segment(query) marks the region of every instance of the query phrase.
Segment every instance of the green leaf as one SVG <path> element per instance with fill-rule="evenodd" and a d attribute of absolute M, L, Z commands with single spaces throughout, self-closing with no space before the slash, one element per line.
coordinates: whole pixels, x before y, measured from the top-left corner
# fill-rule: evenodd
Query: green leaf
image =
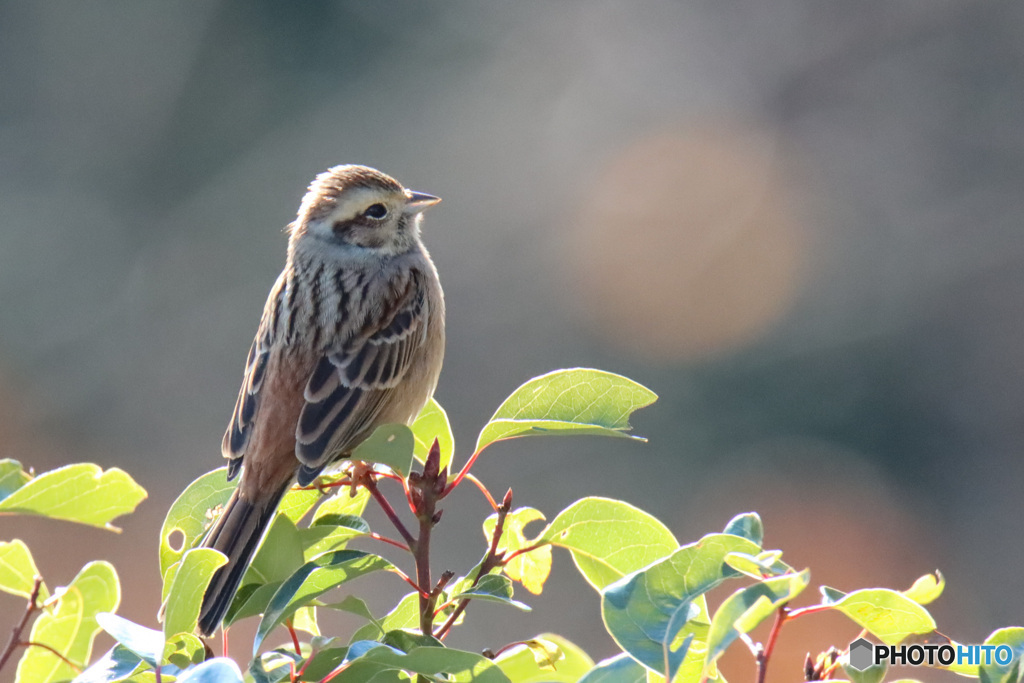
<path fill-rule="evenodd" d="M 99 613 L 96 618 L 98 624 L 122 646 L 134 653 L 151 666 L 156 666 L 162 658 L 165 645 L 165 639 L 161 631 L 144 627 L 112 613 Z"/>
<path fill-rule="evenodd" d="M 266 536 L 244 576 L 241 585 L 247 585 L 252 583 L 261 584 L 284 580 L 295 572 L 304 563 L 303 547 L 299 532 L 290 518 L 284 515 L 276 515 Z"/>
<path fill-rule="evenodd" d="M 535 595 L 541 593 L 544 583 L 550 574 L 551 564 L 551 547 L 546 544 L 531 551 L 518 555 L 504 565 L 502 572 L 513 580 L 521 582 L 526 589 Z M 527 539 L 524 532 L 525 526 L 534 521 L 544 521 L 544 516 L 540 511 L 533 508 L 525 507 L 510 511 L 506 517 L 498 548 L 508 554 L 533 545 L 534 541 Z M 483 525 L 485 539 L 490 543 L 497 521 L 497 513 L 488 516 Z"/>
<path fill-rule="evenodd" d="M 376 428 L 371 435 L 352 451 L 351 459 L 358 460 L 386 465 L 399 475 L 404 476 L 410 472 L 413 459 L 413 452 L 415 439 L 409 427 L 399 424 L 385 424 Z"/>
<path fill-rule="evenodd" d="M 418 647 L 405 654 L 390 647 L 372 643 L 373 647 L 350 659 L 347 667 L 331 683 L 366 683 L 385 671 L 405 671 L 430 677 L 439 677 L 447 673 L 455 683 L 511 683 L 495 663 L 478 654 L 442 647 Z M 350 651 L 350 655 L 359 643 L 354 643 Z"/>
<path fill-rule="evenodd" d="M 648 670 L 625 653 L 603 660 L 591 669 L 586 675 L 579 679 L 579 683 L 646 683 Z"/>
<path fill-rule="evenodd" d="M 177 633 L 166 641 L 163 653 L 163 660 L 181 669 L 185 669 L 192 665 L 205 661 L 205 648 L 201 640 L 192 633 Z"/>
<path fill-rule="evenodd" d="M 213 520 L 213 510 L 226 503 L 235 487 L 235 483 L 226 480 L 226 466 L 205 474 L 189 484 L 172 504 L 166 516 L 161 529 L 159 551 L 161 576 L 165 577 L 165 585 L 169 567 L 180 561 L 186 551 L 194 546 L 206 532 Z"/>
<path fill-rule="evenodd" d="M 219 657 L 207 661 L 186 672 L 177 679 L 177 683 L 243 683 L 243 677 L 236 663 L 231 659 Z"/>
<path fill-rule="evenodd" d="M 756 512 L 749 512 L 738 515 L 731 520 L 725 528 L 724 533 L 737 535 L 752 541 L 759 546 L 762 544 L 764 535 L 763 524 L 759 516 Z"/>
<path fill-rule="evenodd" d="M 1012 653 L 1012 657 L 1008 663 L 1002 664 L 997 663 L 994 649 L 988 663 L 985 663 L 984 654 L 979 670 L 980 683 L 1017 683 L 1020 679 L 1020 674 L 1024 657 L 1024 628 L 1018 627 L 1009 627 L 1000 629 L 994 632 L 985 640 L 984 645 L 989 646 L 1008 646 Z"/>
<path fill-rule="evenodd" d="M 424 462 L 434 440 L 437 439 L 440 447 L 440 464 L 441 470 L 449 465 L 454 453 L 454 436 L 446 413 L 437 401 L 431 398 L 413 423 L 411 429 L 415 439 L 414 456 L 419 462 Z"/>
<path fill-rule="evenodd" d="M 795 572 L 793 568 L 781 560 L 782 550 L 769 550 L 753 555 L 742 553 L 730 553 L 726 558 L 727 564 L 734 569 L 754 579 L 761 580 L 766 577 L 770 577 Z"/>
<path fill-rule="evenodd" d="M 27 599 L 31 596 L 36 577 L 40 575 L 27 545 L 20 540 L 16 539 L 10 542 L 0 542 L 0 590 Z M 44 602 L 48 596 L 45 585 L 41 585 L 38 597 L 38 603 Z"/>
<path fill-rule="evenodd" d="M 0 459 L 0 501 L 4 500 L 15 491 L 19 489 L 31 480 L 31 475 L 24 471 L 20 462 L 12 459 Z"/>
<path fill-rule="evenodd" d="M 494 662 L 513 683 L 575 683 L 593 667 L 593 662 L 583 650 L 569 640 L 555 634 L 545 633 L 525 642 L 524 646 L 513 648 L 502 653 Z"/>
<path fill-rule="evenodd" d="M 96 617 L 97 613 L 115 610 L 120 603 L 120 588 L 116 572 L 110 563 L 98 561 L 86 565 L 65 589 L 55 592 L 56 605 L 42 612 L 34 623 L 28 641 L 47 645 L 63 655 L 81 669 L 90 661 L 94 636 L 100 629 Z M 40 647 L 28 647 L 17 668 L 16 683 L 45 683 L 73 679 L 77 672 L 49 651 Z"/>
<path fill-rule="evenodd" d="M 195 548 L 186 552 L 181 561 L 168 594 L 163 629 L 165 640 L 169 640 L 171 636 L 182 632 L 189 633 L 195 629 L 205 591 L 216 569 L 227 563 L 227 556 L 211 548 Z"/>
<path fill-rule="evenodd" d="M 132 674 L 149 665 L 142 663 L 142 659 L 136 654 L 118 643 L 80 675 L 74 679 L 73 683 L 116 683 L 127 680 Z"/>
<path fill-rule="evenodd" d="M 895 645 L 909 635 L 926 633 L 935 629 L 936 625 L 930 614 L 916 602 L 899 592 L 888 589 L 862 589 L 848 594 L 835 604 L 834 608 L 845 614 L 860 626 L 866 629 L 885 644 Z"/>
<path fill-rule="evenodd" d="M 707 639 L 706 665 L 715 662 L 739 636 L 750 632 L 765 619 L 769 617 L 782 605 L 790 601 L 806 588 L 810 574 L 806 570 L 798 574 L 790 574 L 772 578 L 736 591 L 723 602 L 713 617 Z"/>
<path fill-rule="evenodd" d="M 39 475 L 5 497 L 0 502 L 0 514 L 23 514 L 36 515 L 99 527 L 114 531 L 120 530 L 110 524 L 113 519 L 133 511 L 141 501 L 147 497 L 147 492 L 125 472 L 117 468 L 105 470 L 90 462 L 65 466 Z M 19 478 L 8 470 L 6 479 L 15 481 Z"/>
<path fill-rule="evenodd" d="M 858 670 L 848 665 L 845 656 L 841 665 L 843 670 L 849 678 L 851 683 L 882 683 L 883 680 L 888 670 L 888 664 L 885 662 L 870 665 L 862 670 Z"/>
<path fill-rule="evenodd" d="M 577 566 L 587 581 L 598 590 L 647 565 L 668 555 L 678 548 L 678 542 L 666 526 L 653 516 L 625 502 L 591 496 L 576 502 L 558 514 L 538 538 L 569 550 Z"/>
<path fill-rule="evenodd" d="M 350 539 L 371 533 L 369 526 L 361 517 L 351 515 L 331 515 L 319 517 L 310 527 L 298 530 L 298 539 L 301 547 L 304 560 L 309 561 L 327 552 L 344 548 Z"/>
<path fill-rule="evenodd" d="M 516 607 L 524 611 L 531 611 L 531 607 L 512 598 L 513 592 L 512 582 L 508 577 L 496 574 L 489 574 L 480 578 L 476 585 L 453 595 L 450 599 L 452 601 L 466 598 L 506 604 Z"/>
<path fill-rule="evenodd" d="M 386 632 L 397 629 L 412 628 L 419 624 L 419 595 L 414 592 L 405 595 L 391 611 L 379 621 L 374 621 L 361 627 L 354 632 L 350 642 L 370 640 L 376 640 L 383 636 Z"/>
<path fill-rule="evenodd" d="M 941 595 L 945 586 L 945 580 L 940 571 L 936 570 L 934 574 L 926 574 L 917 579 L 911 587 L 902 593 L 907 597 L 921 605 L 925 605 L 931 603 Z"/>
<path fill-rule="evenodd" d="M 323 502 L 314 513 L 311 524 L 315 524 L 322 518 L 334 515 L 344 515 L 361 516 L 366 507 L 369 497 L 369 492 L 364 488 L 359 488 L 353 497 L 349 488 L 341 488 L 332 496 Z"/>
<path fill-rule="evenodd" d="M 343 550 L 331 553 L 306 563 L 284 582 L 271 599 L 257 632 L 253 647 L 254 657 L 265 638 L 273 629 L 283 623 L 297 609 L 310 603 L 320 595 L 348 581 L 368 573 L 394 568 L 390 562 L 379 556 L 356 550 Z"/>
<path fill-rule="evenodd" d="M 648 667 L 672 680 L 695 640 L 706 642 L 708 626 L 707 611 L 704 593 L 730 578 L 740 575 L 725 563 L 726 556 L 733 552 L 756 553 L 759 549 L 752 541 L 732 534 L 711 534 L 692 544 L 681 547 L 671 555 L 606 587 L 602 594 L 602 614 L 608 631 L 623 650 Z"/>
<path fill-rule="evenodd" d="M 293 524 L 297 524 L 301 520 L 323 495 L 320 491 L 314 488 L 304 488 L 293 486 L 285 495 L 278 507 L 277 514 L 286 516 Z"/>
<path fill-rule="evenodd" d="M 245 618 L 264 613 L 274 595 L 284 581 L 276 581 L 265 584 L 251 584 L 243 586 L 238 590 L 226 615 L 223 624 L 227 627 Z"/>
<path fill-rule="evenodd" d="M 444 647 L 442 642 L 438 639 L 429 635 L 425 635 L 421 632 L 408 629 L 397 629 L 386 632 L 381 641 L 381 643 L 406 653 L 417 647 L 427 646 L 434 647 Z"/>
<path fill-rule="evenodd" d="M 479 435 L 475 451 L 479 452 L 495 441 L 538 434 L 587 434 L 636 438 L 625 433 L 631 428 L 628 419 L 633 412 L 654 402 L 658 396 L 647 388 L 622 376 L 598 370 L 579 368 L 555 371 L 530 380 L 518 388 L 502 403 Z"/>

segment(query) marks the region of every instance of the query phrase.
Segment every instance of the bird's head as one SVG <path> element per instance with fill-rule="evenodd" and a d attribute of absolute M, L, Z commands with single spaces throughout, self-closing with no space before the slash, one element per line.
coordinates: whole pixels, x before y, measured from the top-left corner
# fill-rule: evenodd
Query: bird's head
<path fill-rule="evenodd" d="M 324 246 L 359 247 L 384 255 L 392 255 L 406 252 L 416 244 L 421 212 L 441 201 L 438 197 L 408 190 L 390 176 L 368 167 L 355 165 L 344 165 L 334 167 L 318 175 L 309 188 L 301 203 L 297 218 L 290 228 L 292 242 L 311 240 Z"/>

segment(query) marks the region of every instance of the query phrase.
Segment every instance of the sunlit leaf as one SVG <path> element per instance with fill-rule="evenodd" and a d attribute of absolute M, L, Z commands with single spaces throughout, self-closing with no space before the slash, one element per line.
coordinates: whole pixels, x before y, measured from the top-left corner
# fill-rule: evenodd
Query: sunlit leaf
<path fill-rule="evenodd" d="M 764 532 L 763 525 L 759 515 L 755 512 L 749 512 L 738 515 L 731 520 L 724 529 L 724 533 L 737 535 L 752 541 L 759 546 L 762 544 Z"/>
<path fill-rule="evenodd" d="M 28 599 L 34 587 L 36 577 L 40 575 L 27 545 L 20 540 L 16 539 L 10 542 L 0 541 L 0 590 Z M 38 602 L 43 602 L 49 596 L 45 585 L 41 585 L 38 596 Z"/>
<path fill-rule="evenodd" d="M 529 606 L 512 598 L 513 590 L 511 581 L 508 577 L 496 574 L 489 574 L 480 578 L 476 585 L 451 596 L 452 601 L 465 598 L 474 599 L 511 605 L 525 611 L 532 610 Z"/>
<path fill-rule="evenodd" d="M 196 548 L 187 551 L 180 563 L 167 597 L 163 629 L 165 640 L 178 633 L 191 632 L 195 629 L 205 591 L 215 571 L 227 562 L 226 556 L 216 550 L 209 548 Z"/>
<path fill-rule="evenodd" d="M 166 516 L 161 529 L 159 551 L 161 576 L 166 577 L 169 568 L 180 560 L 186 551 L 194 546 L 212 524 L 214 519 L 213 511 L 226 503 L 237 483 L 226 481 L 226 468 L 222 467 L 205 474 L 189 484 L 172 504 Z"/>
<path fill-rule="evenodd" d="M 162 658 L 165 645 L 165 641 L 162 631 L 145 627 L 112 613 L 99 613 L 96 618 L 99 625 L 122 646 L 139 656 L 142 660 L 153 666 L 157 665 Z"/>
<path fill-rule="evenodd" d="M 625 653 L 601 661 L 582 677 L 578 679 L 579 683 L 646 683 L 648 670 L 627 654 Z"/>
<path fill-rule="evenodd" d="M 177 633 L 168 639 L 164 647 L 163 660 L 183 670 L 192 665 L 205 661 L 205 647 L 198 637 L 191 633 Z"/>
<path fill-rule="evenodd" d="M 547 633 L 536 636 L 522 646 L 507 650 L 494 660 L 510 680 L 516 683 L 575 683 L 593 667 L 593 662 L 583 650 L 569 640 L 554 634 Z"/>
<path fill-rule="evenodd" d="M 895 645 L 909 635 L 926 633 L 935 629 L 936 625 L 932 617 L 923 607 L 900 592 L 888 589 L 864 589 L 849 593 L 834 605 L 835 609 L 843 613 L 887 645 Z"/>
<path fill-rule="evenodd" d="M 476 446 L 478 452 L 495 441 L 531 435 L 585 434 L 637 438 L 626 433 L 630 428 L 628 420 L 633 412 L 654 402 L 658 396 L 647 388 L 620 375 L 592 369 L 577 368 L 555 371 L 532 379 L 518 388 L 499 407 L 480 434 Z"/>
<path fill-rule="evenodd" d="M 74 679 L 72 683 L 114 683 L 127 680 L 133 673 L 149 666 L 138 655 L 122 645 L 118 644 L 93 663 L 88 669 Z"/>
<path fill-rule="evenodd" d="M 926 574 L 917 579 L 911 587 L 902 593 L 907 597 L 921 605 L 925 605 L 931 603 L 941 595 L 945 586 L 945 580 L 940 571 L 936 570 L 933 574 Z"/>
<path fill-rule="evenodd" d="M 330 515 L 318 517 L 310 527 L 298 530 L 298 538 L 302 551 L 304 560 L 308 561 L 327 552 L 344 548 L 350 539 L 369 534 L 370 528 L 363 518 L 352 515 Z"/>
<path fill-rule="evenodd" d="M 424 462 L 435 437 L 438 441 L 440 450 L 440 465 L 442 469 L 451 462 L 454 451 L 454 436 L 446 413 L 437 401 L 431 398 L 415 420 L 411 427 L 415 440 L 414 454 L 417 460 Z"/>
<path fill-rule="evenodd" d="M 521 582 L 528 591 L 534 594 L 540 594 L 551 569 L 551 546 L 543 545 L 533 550 L 516 556 L 505 564 L 502 571 L 512 580 Z M 505 552 L 507 557 L 514 552 L 532 545 L 534 541 L 527 538 L 524 532 L 525 526 L 534 521 L 543 521 L 545 516 L 538 510 L 526 507 L 510 511 L 506 517 L 498 549 Z M 497 513 L 489 516 L 485 521 L 483 527 L 485 537 L 488 541 L 492 538 L 497 520 Z"/>
<path fill-rule="evenodd" d="M 756 553 L 759 549 L 754 543 L 742 537 L 729 534 L 711 534 L 692 544 L 681 547 L 669 556 L 606 587 L 602 594 L 602 614 L 608 631 L 623 650 L 642 663 L 672 680 L 695 641 L 706 642 L 709 625 L 704 594 L 727 579 L 740 575 L 725 563 L 726 556 L 733 552 Z"/>
<path fill-rule="evenodd" d="M 296 609 L 306 605 L 322 594 L 348 581 L 371 572 L 393 568 L 390 562 L 379 556 L 355 550 L 343 550 L 327 554 L 305 564 L 283 583 L 271 599 L 260 625 L 253 646 L 254 656 L 268 634 L 292 615 Z"/>
<path fill-rule="evenodd" d="M 353 450 L 351 459 L 383 464 L 403 476 L 409 473 L 413 459 L 414 439 L 413 434 L 409 427 L 399 424 L 385 424 L 376 428 L 372 434 Z"/>
<path fill-rule="evenodd" d="M 589 497 L 576 502 L 558 514 L 538 538 L 569 550 L 577 566 L 585 578 L 595 589 L 600 590 L 630 573 L 668 555 L 679 547 L 676 539 L 664 524 L 651 515 L 625 502 L 605 498 Z"/>
<path fill-rule="evenodd" d="M 378 621 L 367 624 L 356 630 L 351 638 L 351 642 L 364 641 L 375 641 L 391 630 L 406 628 L 413 628 L 419 624 L 419 595 L 414 592 L 405 595 L 387 615 Z"/>
<path fill-rule="evenodd" d="M 66 466 L 41 474 L 0 500 L 0 514 L 23 514 L 36 515 L 120 531 L 109 523 L 114 519 L 133 511 L 141 501 L 147 497 L 147 492 L 125 472 L 117 468 L 111 468 L 105 471 L 97 465 L 90 463 L 80 463 Z M 8 471 L 6 478 L 8 482 L 17 480 L 17 475 Z"/>
<path fill-rule="evenodd" d="M 117 575 L 112 565 L 99 561 L 87 564 L 65 589 L 55 591 L 56 606 L 42 612 L 33 625 L 28 641 L 45 644 L 82 669 L 90 660 L 94 636 L 101 629 L 96 618 L 97 613 L 115 610 L 120 603 L 120 588 Z M 45 683 L 73 679 L 76 674 L 75 670 L 48 650 L 41 647 L 29 647 L 20 661 L 17 669 L 16 683 Z"/>
<path fill-rule="evenodd" d="M 789 574 L 765 580 L 734 592 L 721 605 L 713 618 L 707 638 L 707 646 L 706 663 L 710 664 L 719 658 L 732 643 L 742 634 L 749 633 L 765 619 L 769 617 L 782 605 L 790 601 L 806 588 L 810 575 L 806 570 L 798 574 Z"/>
<path fill-rule="evenodd" d="M 331 683 L 365 683 L 386 670 L 405 671 L 430 677 L 437 677 L 447 673 L 455 683 L 510 683 L 508 678 L 494 662 L 478 654 L 442 647 L 418 647 L 406 653 L 373 642 L 370 648 L 353 658 L 352 653 L 360 643 L 352 643 L 348 665 Z"/>
<path fill-rule="evenodd" d="M 6 499 L 9 495 L 23 486 L 31 480 L 31 475 L 24 471 L 20 462 L 12 459 L 0 459 L 0 501 Z"/>
<path fill-rule="evenodd" d="M 354 496 L 352 496 L 349 488 L 341 488 L 332 496 L 323 502 L 314 513 L 312 520 L 314 524 L 319 520 L 325 517 L 335 515 L 346 515 L 361 516 L 369 499 L 369 492 L 364 488 L 358 488 Z"/>
<path fill-rule="evenodd" d="M 1000 629 L 994 632 L 985 640 L 984 645 L 989 646 L 1007 646 L 1013 654 L 1009 662 L 1001 664 L 997 662 L 994 650 L 990 662 L 986 662 L 983 658 L 979 670 L 979 676 L 981 683 L 1017 683 L 1021 680 L 1022 662 L 1024 662 L 1024 628 L 1018 627 L 1009 627 Z"/>
<path fill-rule="evenodd" d="M 233 660 L 226 658 L 215 658 L 205 662 L 186 672 L 177 679 L 177 683 L 243 683 L 243 677 L 237 665 Z"/>
<path fill-rule="evenodd" d="M 778 550 L 769 550 L 753 555 L 742 553 L 730 553 L 726 558 L 726 562 L 734 569 L 746 575 L 759 580 L 766 577 L 776 576 L 794 572 L 793 568 L 781 560 L 782 552 Z"/>

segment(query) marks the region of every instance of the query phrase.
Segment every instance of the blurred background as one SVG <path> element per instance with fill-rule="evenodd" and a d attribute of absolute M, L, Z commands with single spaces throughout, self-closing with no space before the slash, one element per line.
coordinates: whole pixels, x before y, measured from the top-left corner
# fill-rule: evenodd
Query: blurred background
<path fill-rule="evenodd" d="M 450 413 L 462 459 L 495 406 L 523 380 L 558 367 L 593 366 L 631 376 L 661 395 L 633 420 L 648 445 L 601 439 L 523 440 L 490 448 L 474 470 L 498 495 L 511 485 L 517 502 L 553 514 L 585 494 L 625 498 L 666 521 L 682 542 L 719 529 L 735 513 L 757 509 L 765 520 L 767 546 L 784 548 L 791 564 L 811 567 L 813 585 L 907 587 L 920 575 L 940 567 L 951 586 L 933 610 L 947 635 L 971 643 L 1024 616 L 1024 515 L 1020 513 L 1024 458 L 1024 4 L 1010 3 L 781 0 L 516 3 L 447 2 L 189 3 L 137 0 L 106 3 L 0 2 L 0 452 L 40 471 L 79 460 L 126 468 L 151 494 L 119 535 L 53 522 L 3 519 L 0 537 L 27 539 L 50 585 L 65 584 L 88 559 L 111 559 L 122 573 L 123 615 L 154 627 L 158 603 L 157 534 L 165 509 L 188 481 L 221 464 L 219 445 L 266 294 L 284 262 L 285 226 L 314 174 L 336 163 L 367 163 L 446 201 L 426 216 L 425 237 L 447 290 L 449 347 L 437 397 Z M 550 630 L 565 634 L 600 659 L 614 650 L 600 623 L 598 599 L 558 552 L 552 583 L 528 616 L 479 605 L 452 644 L 476 650 Z M 460 570 L 483 554 L 479 523 L 489 510 L 477 493 L 460 489 L 438 534 L 439 556 Z M 852 640 L 857 628 L 826 615 L 786 626 L 770 676 L 779 681 L 797 677 L 804 653 Z M 20 616 L 22 601 L 0 594 L 0 631 Z M 387 577 L 373 588 L 383 609 L 405 590 Z M 730 670 L 748 680 L 753 666 L 741 652 Z"/>

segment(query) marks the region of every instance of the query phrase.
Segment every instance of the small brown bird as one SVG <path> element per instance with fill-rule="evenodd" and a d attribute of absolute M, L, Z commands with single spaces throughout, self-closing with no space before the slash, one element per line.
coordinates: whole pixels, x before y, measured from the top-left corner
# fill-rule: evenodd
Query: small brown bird
<path fill-rule="evenodd" d="M 230 481 L 242 471 L 238 486 L 201 545 L 224 552 L 229 562 L 216 572 L 205 595 L 199 619 L 199 632 L 211 636 L 218 627 L 284 493 L 294 483 L 309 485 L 330 462 L 343 458 L 382 423 L 411 423 L 432 395 L 441 369 L 445 342 L 444 301 L 436 270 L 420 238 L 421 213 L 441 200 L 431 195 L 409 191 L 389 176 L 369 167 L 347 165 L 335 167 L 317 176 L 302 201 L 295 221 L 290 226 L 286 266 L 270 293 L 246 363 L 241 389 L 222 444 Z"/>

